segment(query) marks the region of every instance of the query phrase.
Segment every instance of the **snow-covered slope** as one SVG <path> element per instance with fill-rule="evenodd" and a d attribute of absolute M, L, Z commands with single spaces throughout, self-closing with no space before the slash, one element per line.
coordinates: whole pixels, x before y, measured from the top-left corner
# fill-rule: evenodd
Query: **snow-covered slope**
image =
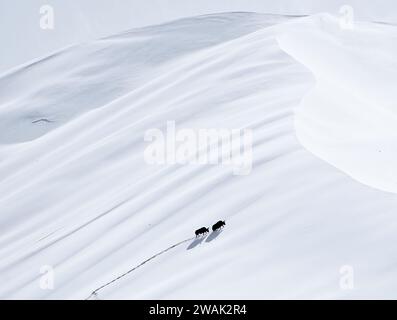
<path fill-rule="evenodd" d="M 1 0 L 0 5 L 0 21 L 3 25 L 0 29 L 0 38 L 2 42 L 2 50 L 0 50 L 0 73 L 17 65 L 72 44 L 83 42 L 118 33 L 129 29 L 162 23 L 187 17 L 228 11 L 237 12 L 243 11 L 295 15 L 307 15 L 322 12 L 338 14 L 342 6 L 351 6 L 354 10 L 354 16 L 360 19 L 388 22 L 397 22 L 397 14 L 394 1 L 388 0 L 289 0 L 275 1 L 253 0 L 199 0 L 174 0 L 170 1 L 150 0 L 82 0 L 76 1 L 54 0 Z M 40 29 L 40 21 L 47 18 L 47 10 L 40 10 L 49 6 L 53 9 L 54 29 Z"/>
<path fill-rule="evenodd" d="M 349 174 L 359 181 L 386 191 L 397 193 L 397 168 L 395 164 L 397 157 L 396 143 L 397 139 L 397 93 L 395 89 L 396 82 L 397 50 L 397 27 L 388 25 L 359 24 L 351 30 L 340 28 L 336 19 L 328 16 L 320 16 L 315 19 L 311 19 L 294 30 L 287 29 L 279 39 L 282 48 L 310 69 L 316 78 L 316 86 L 305 97 L 296 115 L 296 126 L 299 139 L 305 147 Z"/>
<path fill-rule="evenodd" d="M 294 109 L 302 110 L 301 100 L 319 83 L 309 61 L 302 60 L 294 36 L 300 30 L 337 27 L 337 21 L 327 16 L 299 18 L 243 13 L 230 13 L 185 19 L 163 25 L 136 30 L 71 48 L 8 73 L 0 79 L 0 298 L 85 299 L 96 289 L 126 273 L 123 277 L 96 292 L 99 299 L 132 298 L 345 298 L 396 297 L 397 280 L 395 276 L 397 229 L 397 196 L 362 184 L 305 149 L 297 139 L 294 124 Z M 164 129 L 168 120 L 174 120 L 179 128 L 251 128 L 254 134 L 252 173 L 245 176 L 233 175 L 230 168 L 211 165 L 149 165 L 144 160 L 144 133 L 151 128 Z M 299 38 L 316 59 L 323 59 L 342 69 L 344 61 L 318 57 L 325 36 L 319 39 L 310 36 Z M 208 225 L 225 218 L 227 225 L 223 231 L 198 240 L 194 239 L 194 229 Z M 354 267 L 354 290 L 342 290 L 340 286 L 340 268 L 347 265 Z M 40 285 L 42 265 L 54 267 L 54 290 L 43 290 Z M 380 33 L 385 32 L 380 25 L 370 24 L 365 27 Z"/>

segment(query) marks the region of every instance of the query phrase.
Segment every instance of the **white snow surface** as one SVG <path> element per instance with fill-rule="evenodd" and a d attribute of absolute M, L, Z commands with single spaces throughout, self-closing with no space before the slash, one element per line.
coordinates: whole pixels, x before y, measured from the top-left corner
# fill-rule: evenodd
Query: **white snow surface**
<path fill-rule="evenodd" d="M 396 64 L 396 26 L 357 22 L 353 30 L 341 29 L 336 18 L 324 14 L 301 18 L 249 13 L 225 13 L 188 18 L 161 25 L 139 29 L 72 47 L 20 67 L 0 77 L 0 297 L 7 299 L 86 299 L 98 288 L 122 275 L 127 274 L 97 292 L 98 299 L 154 299 L 397 298 L 397 256 L 394 244 L 397 240 L 396 151 L 392 148 L 396 138 L 396 93 L 393 89 Z M 143 158 L 145 130 L 165 127 L 167 120 L 175 120 L 178 128 L 251 128 L 254 134 L 252 173 L 246 176 L 234 176 L 229 168 L 211 165 L 148 165 Z M 194 240 L 194 230 L 222 219 L 227 221 L 223 232 Z M 354 290 L 343 290 L 340 286 L 342 266 L 352 266 L 354 271 Z M 44 290 L 40 286 L 42 266 L 54 267 L 54 290 Z"/>

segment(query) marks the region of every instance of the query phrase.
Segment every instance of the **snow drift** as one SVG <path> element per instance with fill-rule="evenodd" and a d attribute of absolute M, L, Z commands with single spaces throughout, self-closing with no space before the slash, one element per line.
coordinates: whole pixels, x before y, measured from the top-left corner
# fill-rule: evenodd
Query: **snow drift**
<path fill-rule="evenodd" d="M 70 48 L 12 71 L 0 77 L 0 298 L 85 299 L 95 290 L 108 283 L 97 295 L 98 299 L 185 298 L 344 298 L 395 297 L 397 282 L 394 268 L 397 258 L 393 253 L 397 237 L 396 196 L 362 184 L 357 180 L 382 188 L 385 178 L 365 169 L 372 164 L 363 160 L 374 147 L 374 137 L 383 143 L 393 121 L 382 113 L 390 114 L 392 94 L 387 86 L 370 87 L 384 71 L 391 77 L 393 61 L 388 54 L 394 47 L 376 46 L 382 69 L 377 69 L 376 61 L 355 59 L 351 51 L 374 48 L 363 40 L 367 33 L 387 37 L 395 28 L 369 24 L 358 31 L 363 37 L 347 43 L 332 18 L 325 16 L 298 18 L 246 13 L 229 13 L 184 19 L 163 25 L 139 29 Z M 246 176 L 235 176 L 225 167 L 199 165 L 149 165 L 143 160 L 144 134 L 150 128 L 165 128 L 167 120 L 174 120 L 178 126 L 193 128 L 251 128 L 254 133 L 252 173 Z M 361 98 L 366 102 L 363 113 L 374 121 L 373 113 L 383 122 L 374 134 L 344 140 L 361 155 L 360 168 L 352 168 L 353 152 L 345 152 L 341 142 L 358 124 L 351 119 L 336 120 L 344 111 L 352 118 L 363 119 L 358 107 Z M 198 240 L 193 238 L 195 228 L 209 225 L 221 219 L 228 223 L 223 231 Z M 355 275 L 354 290 L 343 290 L 340 285 L 340 272 L 344 266 L 352 266 Z M 40 286 L 43 265 L 54 269 L 54 289 L 44 291 Z M 339 81 L 348 61 L 351 74 Z M 293 110 L 297 110 L 296 127 L 301 144 L 296 137 Z M 383 111 L 373 112 L 379 97 Z M 333 55 L 324 59 L 324 48 L 332 50 Z M 360 97 L 344 90 L 350 86 Z M 386 158 L 396 155 L 383 149 Z M 364 81 L 355 83 L 356 76 Z"/>
<path fill-rule="evenodd" d="M 391 192 L 397 193 L 397 168 L 395 164 L 397 153 L 395 146 L 397 139 L 397 94 L 394 90 L 397 60 L 397 35 L 395 26 L 358 23 L 351 30 L 339 27 L 338 19 L 323 15 L 306 21 L 306 25 L 302 24 L 294 30 L 289 29 L 278 38 L 282 48 L 310 69 L 316 79 L 316 86 L 304 98 L 295 116 L 297 133 L 301 143 L 318 156 L 334 165 L 359 181 L 374 187 Z"/>

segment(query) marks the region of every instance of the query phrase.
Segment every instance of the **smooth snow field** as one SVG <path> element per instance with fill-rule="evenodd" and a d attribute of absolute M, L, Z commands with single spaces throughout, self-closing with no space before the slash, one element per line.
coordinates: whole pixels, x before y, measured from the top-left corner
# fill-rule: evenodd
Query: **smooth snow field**
<path fill-rule="evenodd" d="M 395 88 L 397 64 L 397 25 L 355 21 L 354 28 L 343 28 L 338 18 L 325 14 L 301 17 L 245 13 L 223 13 L 187 18 L 165 24 L 136 29 L 109 37 L 73 46 L 0 75 L 0 299 L 19 299 L 328 299 L 397 298 L 397 92 Z M 175 121 L 178 128 L 209 128 L 252 129 L 252 171 L 246 175 L 235 175 L 230 167 L 206 164 L 148 164 L 144 157 L 146 131 L 154 128 L 165 129 L 168 121 Z M 195 239 L 194 231 L 203 226 L 210 226 L 218 220 L 226 220 L 223 231 Z M 52 268 L 53 288 L 43 288 L 43 269 Z M 348 288 L 342 284 L 347 269 L 351 277 Z"/>

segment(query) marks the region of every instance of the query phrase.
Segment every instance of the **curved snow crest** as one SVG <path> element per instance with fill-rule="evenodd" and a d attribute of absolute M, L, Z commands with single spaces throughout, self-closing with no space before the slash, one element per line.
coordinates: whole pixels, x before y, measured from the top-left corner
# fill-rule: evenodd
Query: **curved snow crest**
<path fill-rule="evenodd" d="M 246 209 L 260 200 L 274 178 L 266 178 L 268 171 L 260 168 L 280 160 L 292 158 L 297 149 L 292 128 L 291 108 L 307 90 L 306 71 L 278 48 L 270 25 L 289 19 L 285 17 L 249 14 L 224 14 L 183 21 L 141 30 L 79 46 L 0 79 L 5 86 L 0 86 L 1 139 L 0 154 L 5 156 L 0 163 L 0 276 L 11 280 L 0 287 L 0 296 L 6 298 L 85 298 L 95 289 L 169 246 L 189 237 L 197 227 L 227 219 L 229 228 L 241 223 Z M 197 286 L 208 285 L 217 273 L 228 283 L 231 277 L 246 278 L 243 273 L 244 267 L 239 263 L 227 273 L 219 270 L 198 279 L 195 275 L 228 262 L 239 252 L 248 250 L 241 238 L 248 237 L 250 230 L 245 230 L 241 234 L 224 232 L 214 241 L 205 241 L 192 250 L 182 246 L 150 262 L 107 290 L 104 298 L 132 298 L 172 296 L 189 284 L 183 292 L 183 297 L 204 294 L 209 290 L 196 290 Z M 194 129 L 204 128 L 251 129 L 255 131 L 253 168 L 259 172 L 236 180 L 228 170 L 217 166 L 151 166 L 144 162 L 144 134 L 148 129 L 165 127 L 167 120 L 174 120 L 177 125 Z M 42 265 L 54 267 L 55 290 L 42 290 L 39 285 Z M 220 286 L 212 291 L 213 297 L 239 291 Z M 203 260 L 202 254 L 224 247 L 223 254 Z M 259 239 L 251 243 L 251 251 L 258 251 L 264 241 Z M 248 296 L 253 279 L 243 285 Z M 297 81 L 286 88 L 285 84 L 291 77 Z M 172 283 L 166 290 L 162 278 Z M 257 208 L 249 215 L 263 214 Z M 182 270 L 177 275 L 171 270 Z M 160 272 L 154 270 L 163 265 Z"/>
<path fill-rule="evenodd" d="M 397 153 L 395 146 L 397 141 L 397 91 L 395 91 L 397 58 L 397 27 L 355 22 L 353 29 L 343 28 L 336 17 L 324 14 L 304 19 L 293 26 L 285 27 L 278 38 L 281 48 L 309 69 L 317 81 L 315 86 L 303 99 L 295 114 L 295 127 L 300 142 L 309 150 L 322 159 L 328 162 L 362 183 L 389 192 L 397 193 L 397 168 L 395 164 Z"/>
<path fill-rule="evenodd" d="M 305 150 L 296 138 L 293 111 L 314 84 L 311 72 L 280 48 L 276 38 L 286 17 L 246 14 L 224 14 L 188 20 L 131 32 L 79 46 L 0 80 L 1 143 L 0 150 L 0 298 L 85 299 L 97 288 L 110 283 L 100 294 L 100 299 L 145 299 L 342 298 L 395 297 L 397 283 L 389 276 L 397 262 L 392 244 L 397 243 L 396 216 L 397 196 L 363 186 Z M 185 128 L 247 128 L 253 130 L 253 168 L 250 176 L 234 176 L 223 167 L 182 165 L 152 166 L 143 161 L 144 133 L 153 128 L 165 128 L 168 119 Z M 228 223 L 220 235 L 200 239 L 189 245 L 180 241 L 192 237 L 197 228 L 210 225 L 221 219 Z M 356 290 L 347 292 L 339 288 L 339 270 L 346 265 L 352 265 L 359 276 Z M 43 266 L 54 272 L 53 291 L 40 288 Z M 299 24 L 284 27 L 298 28 Z"/>
<path fill-rule="evenodd" d="M 72 46 L 43 58 L 24 65 L 0 77 L 0 144 L 22 143 L 34 140 L 88 112 L 102 107 L 131 92 L 140 88 L 150 81 L 175 67 L 174 61 L 199 51 L 207 49 L 246 35 L 265 27 L 290 19 L 289 17 L 266 15 L 251 13 L 236 13 L 234 14 L 215 14 L 184 19 L 160 25 L 136 29 L 109 37 L 90 42 Z M 48 120 L 47 124 L 39 123 L 39 118 Z"/>

